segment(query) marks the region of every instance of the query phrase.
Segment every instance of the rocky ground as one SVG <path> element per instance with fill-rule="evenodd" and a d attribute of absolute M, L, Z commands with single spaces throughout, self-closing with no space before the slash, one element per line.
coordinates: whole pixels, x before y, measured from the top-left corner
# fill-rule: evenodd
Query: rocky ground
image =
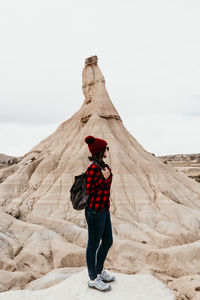
<path fill-rule="evenodd" d="M 44 278 L 38 280 L 37 287 L 35 290 L 32 286 L 28 286 L 22 291 L 13 291 L 0 293 L 0 300 L 50 300 L 62 300 L 66 299 L 71 300 L 102 300 L 100 299 L 109 300 L 159 300 L 175 300 L 176 296 L 176 292 L 171 292 L 169 288 L 150 274 L 129 275 L 118 273 L 112 273 L 116 276 L 116 281 L 110 283 L 111 289 L 107 293 L 88 288 L 87 283 L 88 278 L 86 269 L 76 274 L 70 274 L 67 278 L 65 273 L 60 269 L 52 272 L 55 274 L 48 275 L 49 279 L 53 280 L 55 285 L 49 287 L 47 283 L 51 281 Z M 58 283 L 57 280 L 58 275 L 62 277 L 62 282 Z M 45 288 L 40 287 L 38 290 L 39 281 L 43 286 L 46 282 Z M 181 298 L 186 300 L 189 298 Z"/>

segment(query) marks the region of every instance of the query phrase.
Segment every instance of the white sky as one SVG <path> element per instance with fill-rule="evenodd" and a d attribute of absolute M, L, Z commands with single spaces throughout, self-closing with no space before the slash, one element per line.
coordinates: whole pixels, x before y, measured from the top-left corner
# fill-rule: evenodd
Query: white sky
<path fill-rule="evenodd" d="M 8 0 L 0 2 L 0 152 L 11 155 L 22 155 L 55 130 L 60 123 L 67 119 L 80 108 L 84 99 L 82 91 L 82 72 L 85 58 L 91 55 L 97 55 L 99 59 L 99 66 L 106 80 L 106 87 L 113 103 L 121 116 L 126 127 L 130 132 L 146 150 L 161 155 L 180 153 L 195 153 L 200 152 L 200 10 L 200 0 L 109 0 L 96 1 L 92 0 L 33 0 Z"/>

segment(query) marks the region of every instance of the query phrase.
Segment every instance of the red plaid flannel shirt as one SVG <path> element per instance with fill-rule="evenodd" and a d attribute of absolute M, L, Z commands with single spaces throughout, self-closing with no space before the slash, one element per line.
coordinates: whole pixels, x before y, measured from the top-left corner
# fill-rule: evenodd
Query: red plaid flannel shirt
<path fill-rule="evenodd" d="M 111 170 L 107 164 L 106 166 L 110 171 L 110 175 L 106 180 L 104 177 L 101 172 L 101 168 L 93 162 L 88 168 L 86 172 L 87 177 L 86 178 L 86 193 L 90 195 L 89 200 L 88 198 L 89 207 L 94 209 L 98 211 L 102 211 L 103 208 L 109 210 L 110 206 L 110 199 L 109 201 L 110 195 L 110 190 L 112 179 L 112 174 Z"/>

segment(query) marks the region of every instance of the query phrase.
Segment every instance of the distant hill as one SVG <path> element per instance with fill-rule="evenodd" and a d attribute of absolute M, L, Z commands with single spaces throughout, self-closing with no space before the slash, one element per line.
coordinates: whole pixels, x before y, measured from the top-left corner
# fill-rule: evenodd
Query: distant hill
<path fill-rule="evenodd" d="M 177 170 L 183 172 L 188 176 L 191 178 L 195 179 L 196 181 L 200 183 L 200 153 L 196 153 L 198 154 L 179 154 L 162 156 L 158 156 L 164 163 L 169 164 L 175 168 Z"/>
<path fill-rule="evenodd" d="M 17 163 L 22 160 L 23 156 L 20 157 L 10 156 L 3 153 L 0 153 L 0 168 L 4 168 Z"/>

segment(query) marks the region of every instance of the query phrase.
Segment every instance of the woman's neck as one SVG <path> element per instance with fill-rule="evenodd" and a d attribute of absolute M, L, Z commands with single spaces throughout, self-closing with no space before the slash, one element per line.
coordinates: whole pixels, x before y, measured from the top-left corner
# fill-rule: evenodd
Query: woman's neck
<path fill-rule="evenodd" d="M 103 167 L 105 167 L 106 164 L 105 163 L 102 159 L 101 161 L 97 162 L 98 163 Z"/>

